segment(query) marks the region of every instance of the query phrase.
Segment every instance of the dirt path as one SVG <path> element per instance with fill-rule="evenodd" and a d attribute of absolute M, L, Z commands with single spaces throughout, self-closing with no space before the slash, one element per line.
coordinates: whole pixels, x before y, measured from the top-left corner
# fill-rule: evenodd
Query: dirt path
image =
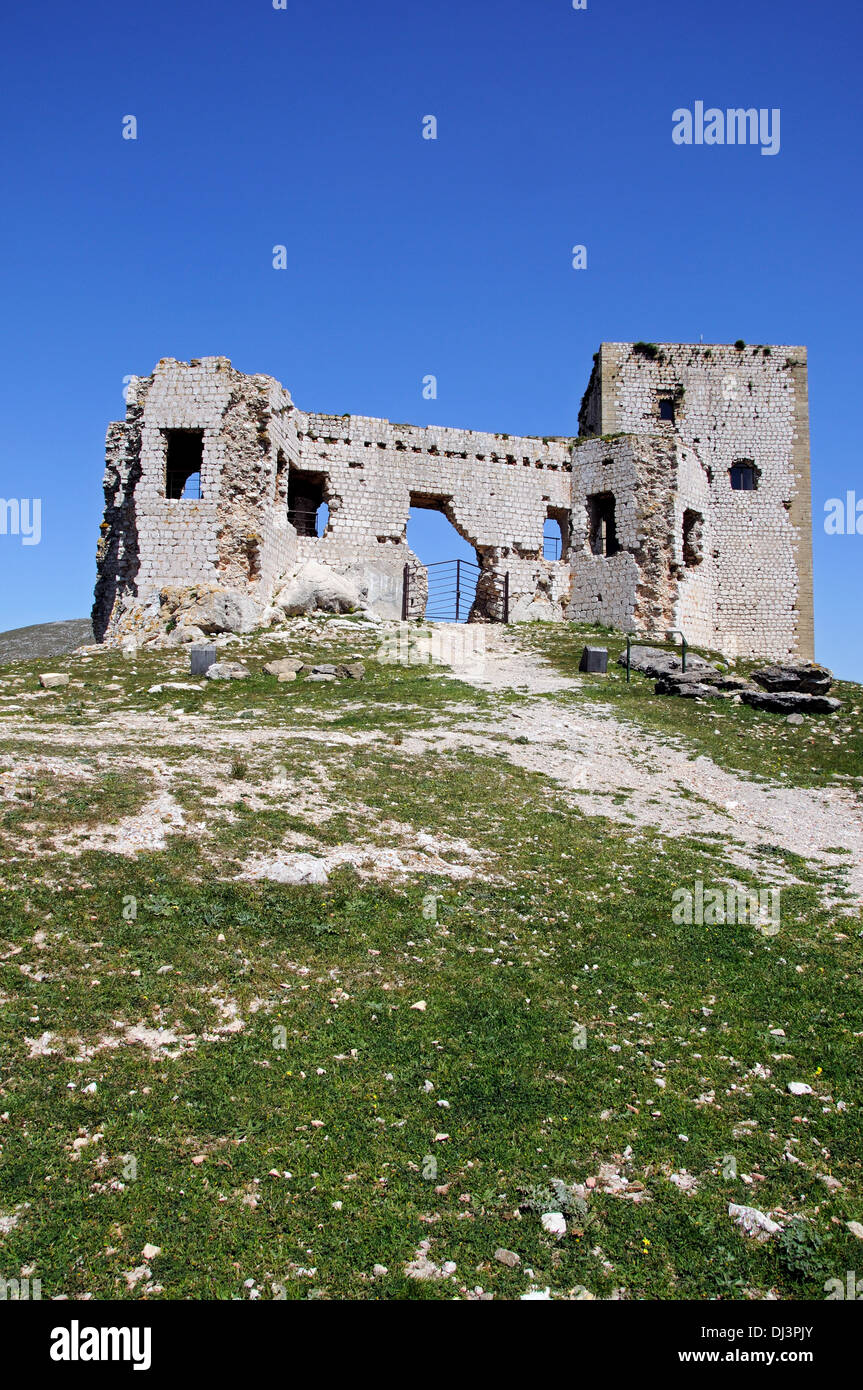
<path fill-rule="evenodd" d="M 483 752 L 500 754 L 502 744 L 489 736 L 527 737 L 528 744 L 503 744 L 510 761 L 559 781 L 586 815 L 601 815 L 626 824 L 649 825 L 670 836 L 720 834 L 730 842 L 729 858 L 740 866 L 754 868 L 753 848 L 767 842 L 815 861 L 823 869 L 847 868 L 847 885 L 859 903 L 863 903 L 863 809 L 844 788 L 802 789 L 752 781 L 743 774 L 724 771 L 707 756 L 695 758 L 639 726 L 619 720 L 607 706 L 593 702 L 578 706 L 545 700 L 506 712 L 495 726 L 471 725 L 470 745 Z M 456 677 L 486 690 L 527 689 L 537 693 L 579 689 L 580 681 L 554 674 L 536 655 L 520 649 L 515 634 L 487 627 L 485 661 L 453 667 Z M 419 753 L 421 740 L 407 738 L 404 746 Z M 441 746 L 439 735 L 426 746 Z M 445 742 L 460 743 L 459 733 Z"/>

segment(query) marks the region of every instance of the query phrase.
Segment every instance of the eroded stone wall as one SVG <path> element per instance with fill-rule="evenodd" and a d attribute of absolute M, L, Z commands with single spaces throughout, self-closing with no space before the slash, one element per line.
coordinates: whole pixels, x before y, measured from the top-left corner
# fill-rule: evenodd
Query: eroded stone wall
<path fill-rule="evenodd" d="M 811 553 L 811 516 L 806 349 L 798 346 L 753 346 L 605 343 L 600 349 L 580 413 L 580 430 L 586 434 L 647 433 L 668 439 L 676 438 L 694 451 L 704 468 L 709 485 L 708 509 L 713 597 L 707 597 L 707 570 L 697 584 L 692 580 L 683 613 L 702 622 L 709 608 L 713 634 L 708 645 L 737 655 L 799 655 L 810 659 L 814 653 Z M 729 477 L 732 465 L 751 460 L 758 474 L 755 491 L 734 491 Z M 663 418 L 663 405 L 673 407 L 673 420 Z"/>
<path fill-rule="evenodd" d="M 125 421 L 108 428 L 105 497 L 94 620 L 101 635 L 127 606 L 167 587 L 204 583 L 244 591 L 265 608 L 285 574 L 313 559 L 349 578 L 382 616 L 401 617 L 404 567 L 410 568 L 409 616 L 423 614 L 428 576 L 406 543 L 411 506 L 439 508 L 474 549 L 481 569 L 472 621 L 502 621 L 505 579 L 509 577 L 509 620 L 576 618 L 652 633 L 682 627 L 691 641 L 735 654 L 811 656 L 811 566 L 805 349 L 603 344 L 581 406 L 580 439 L 517 437 L 433 426 L 425 428 L 369 417 L 304 413 L 273 377 L 238 373 L 226 358 L 160 362 L 149 378 L 132 378 Z M 166 460 L 172 431 L 194 432 L 201 445 L 200 498 L 167 496 Z M 753 461 L 758 487 L 745 493 L 731 488 L 729 470 L 740 459 Z M 548 517 L 560 521 L 564 546 L 559 560 L 543 558 L 543 528 Z M 326 532 L 318 538 L 310 521 L 320 500 L 330 508 Z"/>

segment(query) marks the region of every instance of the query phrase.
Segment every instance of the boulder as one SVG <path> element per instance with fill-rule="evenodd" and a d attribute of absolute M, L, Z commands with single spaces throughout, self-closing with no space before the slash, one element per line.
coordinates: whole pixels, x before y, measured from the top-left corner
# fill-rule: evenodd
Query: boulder
<path fill-rule="evenodd" d="M 166 644 L 172 647 L 205 642 L 207 635 L 198 627 L 182 624 L 176 627 L 167 635 Z"/>
<path fill-rule="evenodd" d="M 216 662 L 209 667 L 206 672 L 206 678 L 210 680 L 235 680 L 248 678 L 251 674 L 248 668 L 239 662 Z"/>
<path fill-rule="evenodd" d="M 674 653 L 651 647 L 632 646 L 630 665 L 632 670 L 649 677 L 656 678 L 682 672 L 682 659 Z M 692 653 L 687 653 L 687 672 L 694 670 L 717 670 L 702 658 Z M 626 652 L 624 648 L 618 659 L 619 665 L 626 667 Z"/>
<path fill-rule="evenodd" d="M 742 692 L 742 701 L 754 708 L 784 714 L 794 713 L 805 714 L 833 714 L 841 708 L 841 703 L 838 699 L 822 695 L 808 694 L 795 691 L 785 691 L 765 692 L 751 689 Z"/>
<path fill-rule="evenodd" d="M 205 634 L 222 633 L 235 633 L 244 634 L 252 632 L 261 619 L 258 605 L 252 597 L 237 590 L 224 589 L 211 592 L 200 599 L 184 616 L 183 625 L 196 627 Z"/>
<path fill-rule="evenodd" d="M 686 698 L 722 698 L 722 691 L 715 685 L 698 679 L 697 674 L 693 673 L 693 677 L 689 680 L 690 673 L 688 672 L 664 676 L 657 680 L 654 688 L 657 695 L 674 695 Z"/>
<path fill-rule="evenodd" d="M 724 691 L 741 692 L 752 688 L 742 678 L 721 672 L 705 664 L 690 670 L 688 665 L 686 672 L 680 671 L 662 676 L 656 682 L 655 693 L 665 695 L 674 695 L 692 698 L 719 697 Z"/>
<path fill-rule="evenodd" d="M 752 679 L 769 692 L 798 692 L 811 695 L 824 695 L 830 690 L 834 682 L 833 674 L 828 669 L 813 662 L 795 662 L 772 665 L 752 672 Z"/>
<path fill-rule="evenodd" d="M 40 684 L 43 689 L 55 689 L 68 685 L 70 678 L 68 674 L 64 673 L 49 673 L 40 674 L 39 679 Z"/>
<path fill-rule="evenodd" d="M 263 670 L 265 674 L 274 676 L 281 682 L 296 680 L 298 674 L 306 669 L 304 662 L 293 657 L 274 660 L 264 665 Z"/>
<path fill-rule="evenodd" d="M 327 566 L 315 561 L 309 561 L 303 565 L 276 596 L 275 605 L 288 617 L 320 611 L 339 613 L 356 611 L 363 606 L 363 601 L 357 588 L 347 579 L 337 574 Z"/>
<path fill-rule="evenodd" d="M 262 627 L 282 626 L 285 622 L 286 616 L 282 609 L 270 604 L 263 611 L 261 615 L 260 622 Z"/>
<path fill-rule="evenodd" d="M 339 678 L 343 678 L 358 680 L 362 680 L 365 676 L 365 668 L 361 662 L 353 662 L 339 665 L 336 669 L 336 674 Z"/>
<path fill-rule="evenodd" d="M 312 668 L 312 674 L 318 676 L 323 675 L 336 677 L 337 673 L 337 666 L 333 664 L 326 663 L 322 664 L 315 664 Z"/>

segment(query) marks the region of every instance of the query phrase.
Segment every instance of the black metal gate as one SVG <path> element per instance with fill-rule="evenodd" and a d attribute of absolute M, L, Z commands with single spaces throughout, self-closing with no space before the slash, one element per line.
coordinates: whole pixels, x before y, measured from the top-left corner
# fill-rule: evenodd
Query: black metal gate
<path fill-rule="evenodd" d="M 467 622 L 475 596 L 481 566 L 466 560 L 434 562 L 426 567 L 428 574 L 428 597 L 425 616 L 428 621 Z"/>
<path fill-rule="evenodd" d="M 433 562 L 425 567 L 428 581 L 428 595 L 424 617 L 427 621 L 467 623 L 474 601 L 482 568 L 476 563 L 462 559 L 448 561 Z M 411 611 L 411 582 L 410 567 L 406 565 L 404 569 L 403 607 L 402 617 L 407 619 Z M 509 572 L 502 577 L 501 605 L 503 623 L 509 623 Z"/>

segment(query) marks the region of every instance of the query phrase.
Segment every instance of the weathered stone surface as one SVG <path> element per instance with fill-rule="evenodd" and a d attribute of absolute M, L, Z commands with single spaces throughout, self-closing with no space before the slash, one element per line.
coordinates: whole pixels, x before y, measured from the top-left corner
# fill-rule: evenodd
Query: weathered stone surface
<path fill-rule="evenodd" d="M 70 676 L 65 673 L 44 673 L 39 676 L 40 685 L 45 689 L 53 689 L 63 687 L 69 684 Z"/>
<path fill-rule="evenodd" d="M 656 678 L 676 674 L 683 674 L 681 657 L 659 648 L 632 645 L 630 665 L 632 670 L 649 677 Z M 687 653 L 687 673 L 697 669 L 703 671 L 713 671 L 717 669 L 696 654 Z M 626 652 L 624 648 L 618 659 L 619 665 L 626 667 Z"/>
<path fill-rule="evenodd" d="M 248 668 L 240 662 L 216 662 L 206 670 L 206 678 L 210 680 L 235 680 L 248 678 L 251 674 Z"/>
<path fill-rule="evenodd" d="M 326 565 L 313 561 L 308 561 L 278 594 L 274 602 L 286 615 L 292 616 L 320 611 L 340 613 L 357 611 L 361 606 L 361 597 L 356 588 L 346 579 L 338 575 Z"/>
<path fill-rule="evenodd" d="M 828 669 L 813 662 L 803 663 L 782 663 L 753 671 L 751 678 L 769 692 L 795 691 L 813 695 L 826 694 L 831 688 L 834 682 L 833 674 Z"/>
<path fill-rule="evenodd" d="M 340 664 L 336 669 L 335 674 L 340 678 L 359 680 L 365 679 L 365 666 L 360 662 Z"/>
<path fill-rule="evenodd" d="M 205 642 L 206 634 L 200 627 L 182 624 L 172 630 L 167 636 L 166 641 L 168 645 L 173 647 Z"/>
<path fill-rule="evenodd" d="M 673 695 L 685 698 L 723 698 L 719 686 L 696 679 L 686 679 L 690 672 L 662 677 L 657 681 L 654 688 L 657 695 Z"/>
<path fill-rule="evenodd" d="M 658 679 L 655 686 L 655 693 L 663 695 L 674 695 L 691 698 L 702 698 L 719 697 L 725 692 L 742 692 L 751 688 L 744 679 L 718 670 L 710 666 L 700 665 L 691 670 L 688 665 L 686 672 L 680 671 L 663 676 Z"/>
<path fill-rule="evenodd" d="M 778 713 L 821 714 L 833 714 L 841 708 L 841 701 L 832 697 L 821 695 L 809 695 L 801 692 L 789 691 L 764 692 L 751 689 L 741 692 L 743 702 L 754 708 Z"/>
<path fill-rule="evenodd" d="M 471 620 L 502 621 L 507 580 L 510 618 L 591 621 L 645 634 L 681 628 L 691 643 L 732 655 L 781 661 L 812 656 L 808 418 L 805 349 L 665 343 L 647 356 L 639 343 L 604 343 L 597 356 L 580 413 L 579 439 L 526 437 L 301 411 L 275 378 L 238 372 L 225 357 L 160 361 L 150 376 L 128 382 L 126 418 L 109 426 L 94 621 L 95 635 L 118 645 L 131 636 L 139 646 L 165 635 L 165 615 L 151 595 L 190 584 L 247 594 L 271 623 L 274 594 L 283 612 L 374 610 L 380 617 L 420 618 L 426 611 L 428 573 L 406 543 L 406 528 L 412 504 L 441 510 L 476 554 L 480 569 Z M 543 534 L 548 520 L 561 527 L 561 557 L 547 560 Z M 750 467 L 756 486 L 742 491 L 732 485 L 741 465 Z M 330 514 L 323 535 L 316 535 L 316 517 L 325 502 Z"/>
<path fill-rule="evenodd" d="M 317 675 L 337 676 L 338 671 L 337 665 L 330 663 L 314 664 L 312 670 L 312 674 Z"/>
<path fill-rule="evenodd" d="M 246 634 L 252 632 L 259 623 L 259 608 L 252 596 L 233 590 L 222 590 L 208 595 L 188 611 L 185 621 L 191 626 L 196 627 L 205 634 L 222 633 Z"/>
<path fill-rule="evenodd" d="M 264 665 L 263 670 L 265 674 L 277 677 L 281 681 L 295 680 L 298 674 L 306 669 L 305 663 L 298 658 L 289 657 L 271 661 Z"/>

